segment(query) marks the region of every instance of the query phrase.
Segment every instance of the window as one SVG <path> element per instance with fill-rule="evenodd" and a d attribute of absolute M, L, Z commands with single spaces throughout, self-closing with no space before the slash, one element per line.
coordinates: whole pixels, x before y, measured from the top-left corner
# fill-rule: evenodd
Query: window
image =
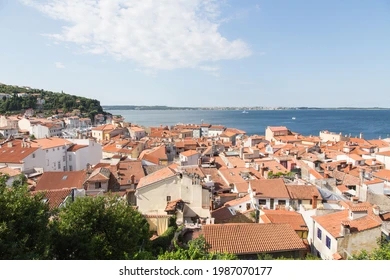
<path fill-rule="evenodd" d="M 73 171 L 73 169 L 71 165 L 69 167 L 69 171 Z"/>
<path fill-rule="evenodd" d="M 46 150 L 46 153 L 48 153 L 48 150 Z"/>
<path fill-rule="evenodd" d="M 32 156 L 32 158 L 35 158 L 35 153 L 33 153 Z"/>
<path fill-rule="evenodd" d="M 72 155 L 70 153 L 69 155 L 69 161 L 73 160 L 72 159 Z"/>
<path fill-rule="evenodd" d="M 318 239 L 320 239 L 321 241 L 322 237 L 322 233 L 321 229 L 317 228 L 317 235 Z"/>
<path fill-rule="evenodd" d="M 330 250 L 331 246 L 331 240 L 327 235 L 326 237 L 326 245 Z"/>
<path fill-rule="evenodd" d="M 278 205 L 286 205 L 286 200 L 278 200 Z"/>
<path fill-rule="evenodd" d="M 266 199 L 259 199 L 259 205 L 266 205 L 266 201 L 267 203 Z"/>
<path fill-rule="evenodd" d="M 171 201 L 171 196 L 167 196 L 166 198 L 167 202 Z"/>
<path fill-rule="evenodd" d="M 63 161 L 66 161 L 66 156 L 63 156 Z"/>
<path fill-rule="evenodd" d="M 47 166 L 49 166 L 49 160 L 47 158 Z"/>
<path fill-rule="evenodd" d="M 101 182 L 95 182 L 95 189 L 100 189 L 101 187 Z"/>
<path fill-rule="evenodd" d="M 61 163 L 62 162 L 58 161 L 58 169 L 61 169 Z"/>

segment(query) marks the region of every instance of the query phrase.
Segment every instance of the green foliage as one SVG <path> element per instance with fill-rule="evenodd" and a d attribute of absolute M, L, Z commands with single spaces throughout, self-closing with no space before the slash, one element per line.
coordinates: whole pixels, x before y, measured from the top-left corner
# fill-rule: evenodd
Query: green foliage
<path fill-rule="evenodd" d="M 158 256 L 158 260 L 236 260 L 237 258 L 235 255 L 227 253 L 219 253 L 209 252 L 209 245 L 206 241 L 202 235 L 195 239 L 191 240 L 187 246 L 183 248 L 175 243 L 175 248 L 171 251 L 166 251 Z"/>
<path fill-rule="evenodd" d="M 177 226 L 169 226 L 167 230 L 162 234 L 151 242 L 151 247 L 154 254 L 154 255 L 158 255 L 161 251 L 162 252 L 169 250 L 177 228 Z"/>
<path fill-rule="evenodd" d="M 19 112 L 24 109 L 41 109 L 58 113 L 57 109 L 61 109 L 65 112 L 71 112 L 75 109 L 79 109 L 82 115 L 88 117 L 92 116 L 91 121 L 95 115 L 101 113 L 105 113 L 98 100 L 68 94 L 48 91 L 41 89 L 32 89 L 14 86 L 0 84 L 0 93 L 6 93 L 10 95 L 10 97 L 0 99 L 0 114 L 15 112 Z M 37 97 L 46 100 L 42 108 L 37 103 Z M 22 97 L 17 96 L 18 93 L 27 93 L 27 95 Z"/>
<path fill-rule="evenodd" d="M 360 251 L 358 254 L 353 255 L 350 259 L 353 260 L 390 260 L 390 241 L 380 240 L 378 242 L 378 248 L 377 248 L 370 252 L 368 252 L 365 250 Z"/>
<path fill-rule="evenodd" d="M 276 258 L 274 257 L 270 254 L 258 254 L 257 256 L 258 260 L 322 260 L 316 256 L 311 254 L 308 254 L 304 257 L 306 258 L 297 258 L 281 256 Z"/>
<path fill-rule="evenodd" d="M 49 221 L 49 212 L 48 205 L 42 202 L 43 194 L 31 195 L 23 182 L 23 179 L 15 181 L 11 188 L 6 187 L 7 176 L 1 176 L 0 183 L 0 259 L 7 260 L 21 260 L 44 259 L 48 259 L 50 251 L 50 232 L 48 227 Z"/>
<path fill-rule="evenodd" d="M 269 171 L 271 172 L 268 172 L 267 177 L 268 175 L 268 179 L 281 178 L 292 178 L 296 175 L 295 174 L 294 172 L 281 172 L 273 173 L 273 171 Z"/>
<path fill-rule="evenodd" d="M 51 225 L 54 231 L 53 248 L 53 254 L 56 259 L 77 260 L 118 260 L 139 258 L 143 250 L 148 244 L 150 235 L 149 232 L 149 226 L 145 218 L 124 201 L 120 200 L 116 197 L 102 197 L 92 197 L 78 198 L 71 204 L 61 210 L 58 216 Z"/>

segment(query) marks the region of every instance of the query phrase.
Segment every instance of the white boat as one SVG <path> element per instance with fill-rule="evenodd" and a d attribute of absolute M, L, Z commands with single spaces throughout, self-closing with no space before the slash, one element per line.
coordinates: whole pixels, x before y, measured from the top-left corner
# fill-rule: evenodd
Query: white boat
<path fill-rule="evenodd" d="M 243 113 L 249 113 L 245 110 L 243 111 L 241 112 Z"/>
<path fill-rule="evenodd" d="M 297 118 L 293 117 L 292 116 L 292 120 L 295 120 Z"/>

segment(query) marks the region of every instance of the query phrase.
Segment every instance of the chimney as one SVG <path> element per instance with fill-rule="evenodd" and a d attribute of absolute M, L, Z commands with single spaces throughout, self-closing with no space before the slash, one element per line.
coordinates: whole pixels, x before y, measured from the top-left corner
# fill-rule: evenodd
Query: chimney
<path fill-rule="evenodd" d="M 342 221 L 341 224 L 340 230 L 340 234 L 341 236 L 345 236 L 349 234 L 350 232 L 350 222 L 348 221 Z"/>
<path fill-rule="evenodd" d="M 372 159 L 372 165 L 376 165 L 376 159 Z"/>
<path fill-rule="evenodd" d="M 359 138 L 362 139 L 363 138 L 363 134 L 361 133 L 360 132 Z"/>
<path fill-rule="evenodd" d="M 243 159 L 244 149 L 244 147 L 240 147 L 239 152 L 240 159 Z"/>
<path fill-rule="evenodd" d="M 364 169 L 360 169 L 359 174 L 360 184 L 363 184 L 365 175 L 365 173 Z"/>
<path fill-rule="evenodd" d="M 353 204 L 357 204 L 358 202 L 358 197 L 354 196 L 351 197 L 351 201 Z"/>
<path fill-rule="evenodd" d="M 313 195 L 312 198 L 312 209 L 316 209 L 317 207 L 317 205 L 318 195 Z"/>
<path fill-rule="evenodd" d="M 373 206 L 372 210 L 374 215 L 379 216 L 380 212 L 380 207 L 376 205 L 373 205 Z"/>
<path fill-rule="evenodd" d="M 200 157 L 197 162 L 199 167 L 200 165 L 201 167 L 202 161 L 202 159 Z"/>
<path fill-rule="evenodd" d="M 13 147 L 13 143 L 12 142 L 8 142 L 7 145 L 7 147 Z"/>

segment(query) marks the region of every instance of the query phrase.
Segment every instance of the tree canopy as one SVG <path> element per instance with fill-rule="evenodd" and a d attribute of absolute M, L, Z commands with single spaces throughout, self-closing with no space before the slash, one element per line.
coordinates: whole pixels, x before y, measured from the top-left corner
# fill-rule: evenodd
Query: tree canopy
<path fill-rule="evenodd" d="M 0 178 L 0 259 L 16 260 L 49 259 L 49 249 L 50 245 L 48 242 L 50 236 L 50 232 L 48 227 L 49 221 L 49 209 L 47 204 L 42 203 L 43 195 L 31 195 L 28 190 L 23 180 L 15 180 L 12 187 L 7 187 L 6 182 L 9 176 L 3 175 Z"/>
<path fill-rule="evenodd" d="M 199 237 L 188 242 L 188 246 L 179 246 L 176 242 L 173 250 L 165 252 L 158 256 L 158 260 L 237 260 L 237 257 L 235 255 L 227 253 L 218 253 L 210 252 L 209 249 L 210 248 L 203 235 L 199 236 Z"/>
<path fill-rule="evenodd" d="M 108 197 L 88 197 L 78 198 L 71 204 L 62 209 L 52 224 L 54 233 L 53 244 L 53 254 L 56 259 L 92 260 L 115 259 L 113 260 L 135 259 L 140 252 L 146 247 L 150 237 L 149 230 L 149 226 L 145 218 L 124 201 L 114 196 Z"/>

